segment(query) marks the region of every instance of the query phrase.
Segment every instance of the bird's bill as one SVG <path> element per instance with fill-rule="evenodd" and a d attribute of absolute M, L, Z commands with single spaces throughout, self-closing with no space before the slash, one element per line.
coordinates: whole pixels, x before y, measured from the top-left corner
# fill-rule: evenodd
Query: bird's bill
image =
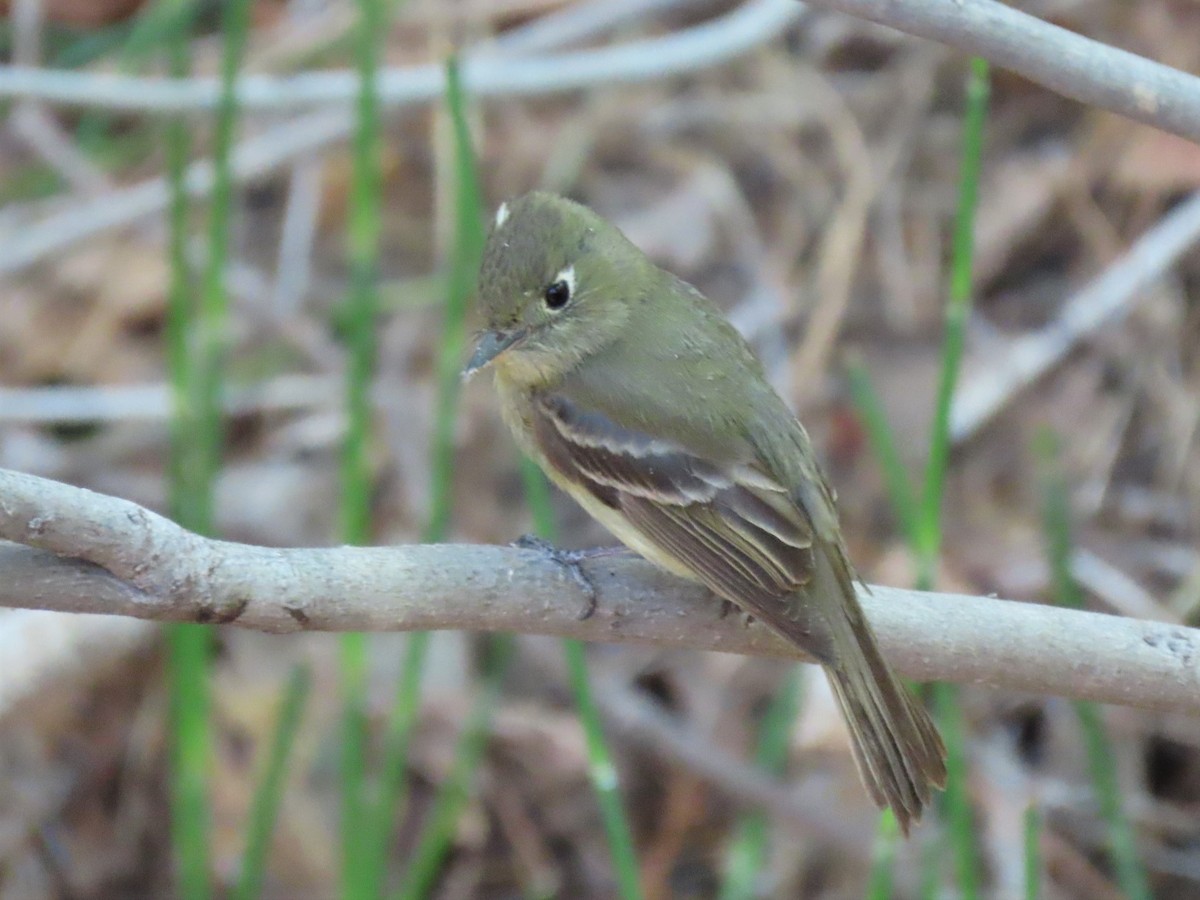
<path fill-rule="evenodd" d="M 478 342 L 474 352 L 462 371 L 462 378 L 467 378 L 491 364 L 496 358 L 522 340 L 526 335 L 526 329 L 517 329 L 510 331 L 486 331 Z"/>

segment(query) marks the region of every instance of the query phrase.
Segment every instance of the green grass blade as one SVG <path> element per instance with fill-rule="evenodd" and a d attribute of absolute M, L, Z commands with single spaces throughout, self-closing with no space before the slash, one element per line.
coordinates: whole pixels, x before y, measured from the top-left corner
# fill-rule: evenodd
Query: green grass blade
<path fill-rule="evenodd" d="M 122 71 L 138 71 L 158 47 L 175 40 L 177 35 L 189 31 L 196 15 L 197 0 L 158 0 L 144 6 L 136 15 L 121 40 L 119 46 L 110 49 L 119 49 Z"/>
<path fill-rule="evenodd" d="M 342 708 L 342 726 L 339 764 L 341 784 L 341 895 L 348 900 L 363 900 L 372 896 L 366 881 L 368 873 L 364 858 L 368 844 L 362 828 L 366 799 L 367 699 L 368 665 L 369 661 L 367 635 L 360 633 L 348 633 L 341 636 L 339 642 L 340 687 Z"/>
<path fill-rule="evenodd" d="M 960 894 L 964 898 L 980 897 L 980 853 L 976 840 L 976 827 L 967 784 L 968 768 L 965 749 L 965 729 L 956 686 L 944 683 L 935 683 L 932 687 L 934 713 L 942 733 L 947 752 L 947 782 L 943 799 L 943 806 Z"/>
<path fill-rule="evenodd" d="M 52 28 L 45 28 L 45 45 L 43 50 L 46 67 L 54 69 L 71 69 L 84 67 L 120 50 L 126 41 L 130 28 L 122 23 L 117 25 L 92 29 L 82 34 L 74 34 L 66 41 L 53 41 L 54 32 Z M 11 58 L 11 40 L 5 19 L 0 34 L 0 50 L 7 58 Z M 165 41 L 154 47 L 155 51 L 166 45 Z"/>
<path fill-rule="evenodd" d="M 445 539 L 450 522 L 454 465 L 454 433 L 461 380 L 460 374 L 466 340 L 466 317 L 485 238 L 483 202 L 465 113 L 466 104 L 456 59 L 447 62 L 447 102 L 454 130 L 455 210 L 454 244 L 451 251 L 436 372 L 435 416 L 431 452 L 431 509 L 421 540 L 434 543 Z M 428 651 L 428 634 L 418 633 L 410 637 L 405 662 L 389 721 L 384 766 L 378 800 L 365 838 L 371 848 L 366 868 L 375 897 L 383 894 L 388 844 L 402 800 L 409 745 L 419 709 L 422 674 Z M 425 850 L 431 860 L 434 851 Z"/>
<path fill-rule="evenodd" d="M 1090 774 L 1106 827 L 1109 846 L 1118 882 L 1124 895 L 1131 900 L 1150 900 L 1153 896 L 1139 855 L 1135 834 L 1123 810 L 1115 770 L 1115 759 L 1099 707 L 1094 703 L 1078 701 L 1074 705 L 1085 740 Z"/>
<path fill-rule="evenodd" d="M 168 632 L 171 725 L 172 731 L 172 838 L 177 858 L 179 896 L 188 900 L 203 900 L 211 894 L 209 848 L 211 815 L 208 798 L 209 775 L 212 758 L 212 739 L 209 720 L 210 698 L 208 667 L 212 633 L 205 626 L 173 625 Z"/>
<path fill-rule="evenodd" d="M 879 401 L 862 367 L 851 368 L 851 386 L 874 451 L 880 462 L 895 511 L 908 540 L 917 569 L 916 588 L 929 591 L 934 586 L 941 543 L 941 506 L 950 449 L 949 415 L 964 348 L 966 326 L 971 307 L 973 235 L 989 89 L 989 73 L 987 61 L 976 57 L 971 63 L 967 86 L 967 106 L 964 121 L 959 196 L 955 220 L 949 291 L 929 454 L 919 501 L 914 498 Z M 979 896 L 979 853 L 966 781 L 965 733 L 954 687 L 938 684 L 933 689 L 935 711 L 947 749 L 948 779 L 943 804 L 960 892 L 968 900 Z M 881 823 L 878 852 L 867 894 L 873 898 L 884 896 L 891 888 L 887 827 Z M 938 873 L 931 868 L 938 862 L 935 855 L 926 858 L 926 882 L 936 885 Z"/>
<path fill-rule="evenodd" d="M 279 715 L 268 753 L 263 775 L 257 786 L 251 809 L 247 831 L 247 839 L 238 882 L 232 894 L 233 900 L 254 900 L 261 894 L 270 843 L 282 797 L 290 753 L 294 743 L 311 685 L 311 675 L 307 666 L 297 665 L 293 669 L 283 692 Z"/>
<path fill-rule="evenodd" d="M 942 900 L 945 893 L 941 886 L 943 862 L 945 855 L 938 841 L 927 841 L 921 849 L 921 874 L 918 896 L 924 900 Z"/>
<path fill-rule="evenodd" d="M 570 684 L 574 697 L 578 716 L 584 732 L 588 763 L 588 774 L 596 795 L 612 857 L 619 895 L 626 900 L 641 897 L 640 875 L 630 826 L 624 810 L 616 769 L 604 733 L 602 720 L 593 697 L 588 671 L 585 645 L 578 641 L 564 639 L 563 646 Z M 557 537 L 548 482 L 532 460 L 522 458 L 521 469 L 526 499 L 538 536 L 551 542 Z"/>
<path fill-rule="evenodd" d="M 1075 609 L 1083 608 L 1082 593 L 1071 572 L 1070 565 L 1072 545 L 1070 508 L 1063 479 L 1057 470 L 1059 455 L 1058 439 L 1051 430 L 1043 429 L 1035 437 L 1035 452 L 1042 467 L 1040 488 L 1043 502 L 1043 531 L 1055 600 L 1060 605 Z"/>
<path fill-rule="evenodd" d="M 738 823 L 734 840 L 726 860 L 724 879 L 719 895 L 720 900 L 749 900 L 760 895 L 756 888 L 765 860 L 770 835 L 768 818 L 760 809 L 743 815 Z M 761 723 L 755 761 L 760 768 L 775 775 L 782 773 L 786 764 L 791 735 L 799 710 L 802 681 L 800 667 L 791 667 L 775 693 Z"/>
<path fill-rule="evenodd" d="M 454 461 L 454 434 L 461 381 L 461 372 L 467 340 L 466 325 L 469 302 L 473 294 L 486 234 L 483 201 L 466 114 L 466 101 L 461 82 L 457 60 L 452 58 L 447 64 L 447 103 L 453 126 L 455 161 L 455 235 L 447 281 L 446 299 L 438 358 L 432 482 L 434 500 L 425 536 L 426 541 L 443 541 L 449 525 Z"/>
<path fill-rule="evenodd" d="M 958 202 L 953 236 L 949 296 L 946 308 L 940 371 L 928 459 L 923 486 L 918 535 L 918 587 L 932 589 L 941 542 L 941 507 L 950 449 L 949 416 L 964 348 L 966 327 L 972 304 L 972 262 L 975 221 L 989 91 L 989 67 L 985 59 L 972 58 L 967 84 Z M 965 729 L 957 699 L 957 690 L 951 685 L 938 684 L 933 687 L 934 706 L 947 750 L 947 785 L 943 801 L 959 890 L 966 900 L 979 896 L 980 854 L 966 780 Z"/>
<path fill-rule="evenodd" d="M 965 340 L 966 327 L 972 304 L 972 261 L 975 221 L 989 92 L 989 68 L 986 60 L 976 56 L 971 61 L 967 87 L 958 201 L 953 237 L 949 297 L 945 312 L 945 331 L 942 344 L 941 365 L 930 448 L 923 485 L 921 534 L 923 554 L 935 559 L 941 544 L 940 511 L 950 447 L 949 421 L 951 404 L 958 378 Z"/>
<path fill-rule="evenodd" d="M 1040 892 L 1040 873 L 1041 869 L 1040 846 L 1041 820 L 1036 803 L 1030 803 L 1025 812 L 1024 819 L 1024 900 L 1038 900 Z"/>
<path fill-rule="evenodd" d="M 584 731 L 589 777 L 596 794 L 613 861 L 618 887 L 618 895 L 626 900 L 643 897 L 631 829 L 623 808 L 617 772 L 603 732 L 602 721 L 591 691 L 584 644 L 574 640 L 563 640 L 570 685 L 574 695 L 578 716 Z"/>
<path fill-rule="evenodd" d="M 208 731 L 209 701 L 208 678 L 209 630 L 201 625 L 173 624 L 167 630 L 170 707 L 172 792 L 172 840 L 178 864 L 178 893 L 187 900 L 198 900 L 209 895 L 209 814 L 207 788 L 211 741 Z M 167 122 L 165 138 L 166 161 L 171 191 L 168 246 L 171 269 L 165 332 L 167 362 L 173 402 L 168 470 L 170 515 L 186 527 L 196 521 L 197 489 L 190 460 L 196 426 L 193 365 L 187 340 L 193 313 L 190 270 L 186 256 L 188 233 L 188 200 L 183 181 L 190 146 L 186 122 L 180 117 Z M 190 63 L 187 36 L 182 34 L 168 46 L 168 67 L 173 74 L 185 74 Z"/>
<path fill-rule="evenodd" d="M 847 368 L 852 398 L 884 477 L 893 510 L 910 547 L 915 548 L 918 542 L 918 521 L 919 511 L 910 478 L 902 462 L 883 408 L 866 367 L 855 359 Z"/>
<path fill-rule="evenodd" d="M 347 427 L 341 465 L 341 538 L 348 544 L 365 544 L 370 538 L 372 477 L 369 449 L 371 429 L 370 389 L 376 361 L 375 331 L 378 309 L 376 285 L 382 217 L 381 129 L 376 76 L 383 38 L 385 9 L 382 0 L 360 0 L 356 47 L 359 82 L 352 153 L 352 170 L 346 242 L 349 267 L 349 291 L 345 306 L 345 333 L 348 349 L 346 389 Z M 366 801 L 367 686 L 368 642 L 365 634 L 346 634 L 340 638 L 340 661 L 344 723 L 341 750 L 342 895 L 349 900 L 363 900 L 375 896 L 363 819 Z"/>
<path fill-rule="evenodd" d="M 368 448 L 371 429 L 370 389 L 377 355 L 375 335 L 378 306 L 376 286 L 380 236 L 382 229 L 382 197 L 381 129 L 376 78 L 382 33 L 382 0 L 361 0 L 357 55 L 360 84 L 357 99 L 347 235 L 347 251 L 349 266 L 349 292 L 346 303 L 345 334 L 349 351 L 347 363 L 347 430 L 342 459 L 342 535 L 349 543 L 362 544 L 370 538 L 370 499 L 372 478 Z"/>
<path fill-rule="evenodd" d="M 384 896 L 386 885 L 388 851 L 395 823 L 406 802 L 406 780 L 408 755 L 420 708 L 420 685 L 429 648 L 429 634 L 417 632 L 409 638 L 393 705 L 389 715 L 384 757 L 377 799 L 372 816 L 362 833 L 368 848 L 366 862 L 372 885 L 371 896 Z"/>
<path fill-rule="evenodd" d="M 219 467 L 223 437 L 221 404 L 228 329 L 228 297 L 225 282 L 229 246 L 233 188 L 231 156 L 238 120 L 235 86 L 249 30 L 250 0 L 231 0 L 223 6 L 222 28 L 224 46 L 221 61 L 221 89 L 217 108 L 213 146 L 214 183 L 209 213 L 208 256 L 202 276 L 199 315 L 194 324 L 195 345 L 198 353 L 194 374 L 197 385 L 198 428 L 196 436 L 201 483 L 208 488 L 214 484 Z M 213 525 L 212 490 L 208 489 L 197 500 L 202 501 L 194 511 L 197 519 L 192 528 L 208 533 Z"/>
<path fill-rule="evenodd" d="M 1115 770 L 1115 759 L 1099 707 L 1091 702 L 1077 701 L 1074 705 L 1084 738 L 1090 775 L 1106 828 L 1109 847 L 1118 882 L 1124 894 L 1132 900 L 1148 900 L 1152 895 L 1144 868 L 1140 860 L 1133 830 L 1123 811 Z M 1082 608 L 1082 593 L 1071 572 L 1070 563 L 1073 548 L 1070 511 L 1065 483 L 1058 470 L 1058 441 L 1050 431 L 1038 434 L 1036 450 L 1042 463 L 1042 484 L 1044 533 L 1052 576 L 1055 599 L 1059 605 L 1075 608 Z"/>
<path fill-rule="evenodd" d="M 194 410 L 191 399 L 193 377 L 188 337 L 193 305 L 191 293 L 192 273 L 187 254 L 189 201 L 185 186 L 185 177 L 190 149 L 190 137 L 187 121 L 182 115 L 167 119 L 164 137 L 165 160 L 170 191 L 168 211 L 168 253 L 170 275 L 164 333 L 168 374 L 172 396 L 171 440 L 168 465 L 170 515 L 180 522 L 191 521 L 188 496 L 191 489 L 188 480 L 189 432 L 193 428 Z M 184 78 L 190 69 L 190 51 L 187 29 L 182 29 L 167 45 L 169 75 Z"/>
<path fill-rule="evenodd" d="M 557 539 L 557 528 L 554 517 L 552 496 L 549 483 L 539 468 L 530 458 L 522 456 L 520 463 L 523 490 L 537 536 L 551 542 Z"/>
<path fill-rule="evenodd" d="M 894 896 L 893 871 L 897 845 L 900 837 L 899 825 L 890 809 L 885 809 L 880 815 L 875 841 L 872 851 L 872 862 L 870 878 L 865 896 L 870 900 L 889 900 Z"/>
<path fill-rule="evenodd" d="M 167 357 L 175 409 L 169 467 L 171 514 L 184 526 L 201 533 L 213 532 L 213 490 L 220 463 L 222 432 L 220 405 L 227 313 L 223 282 L 228 241 L 232 184 L 229 159 L 236 118 L 233 87 L 245 38 L 248 4 L 243 0 L 227 5 L 221 93 L 213 152 L 215 179 L 209 225 L 210 248 L 198 302 L 193 303 L 186 254 L 188 206 L 183 181 L 189 145 L 187 127 L 181 119 L 167 124 L 166 146 L 168 176 L 171 186 L 169 253 L 172 267 L 166 331 Z M 208 664 L 211 647 L 211 631 L 198 626 L 176 625 L 169 631 L 173 789 L 172 834 L 179 865 L 179 896 L 199 900 L 211 894 L 208 782 L 212 753 Z M 167 41 L 169 71 L 175 75 L 187 74 L 189 63 L 188 20 Z"/>
<path fill-rule="evenodd" d="M 470 787 L 487 745 L 492 717 L 499 703 L 503 680 L 511 659 L 515 642 L 510 635 L 496 635 L 491 638 L 491 660 L 485 678 L 459 740 L 451 773 L 439 789 L 430 812 L 428 822 L 407 866 L 400 888 L 394 896 L 400 900 L 419 900 L 428 896 L 434 885 L 454 837 L 460 816 L 470 797 Z"/>
<path fill-rule="evenodd" d="M 244 0 L 225 4 L 222 25 L 224 44 L 221 66 L 221 92 L 216 117 L 213 152 L 215 178 L 210 210 L 208 256 L 202 275 L 198 302 L 192 303 L 186 247 L 188 206 L 184 184 L 189 134 L 182 118 L 169 122 L 166 143 L 167 170 L 172 192 L 169 212 L 171 275 L 166 341 L 175 409 L 170 466 L 172 514 L 185 526 L 205 534 L 213 529 L 213 487 L 219 470 L 223 437 L 221 402 L 226 354 L 228 303 L 225 287 L 233 191 L 230 159 L 237 126 L 235 84 L 248 35 L 250 4 Z M 199 898 L 210 895 L 208 838 L 207 771 L 211 756 L 207 662 L 211 645 L 210 631 L 192 626 L 175 626 L 170 634 L 176 780 L 176 844 L 180 858 L 180 895 Z M 195 7 L 191 0 L 165 0 L 154 8 L 158 38 L 169 48 L 169 73 L 176 78 L 189 73 L 188 39 Z M 251 826 L 251 837 L 265 849 L 273 817 L 267 818 L 267 807 L 260 807 Z M 246 869 L 253 874 L 256 862 L 252 852 Z"/>

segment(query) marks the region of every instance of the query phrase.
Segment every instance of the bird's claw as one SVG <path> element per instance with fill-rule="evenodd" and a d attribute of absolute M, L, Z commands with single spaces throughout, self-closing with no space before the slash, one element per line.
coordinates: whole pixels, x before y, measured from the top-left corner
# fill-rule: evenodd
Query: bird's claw
<path fill-rule="evenodd" d="M 743 617 L 743 626 L 747 628 L 755 622 L 754 616 L 745 612 L 735 603 L 724 598 L 720 598 L 720 610 L 718 616 L 719 620 L 723 620 L 731 614 L 737 613 Z"/>
<path fill-rule="evenodd" d="M 594 584 L 582 568 L 581 561 L 600 554 L 591 551 L 569 551 L 558 547 L 546 540 L 531 534 L 524 534 L 512 544 L 517 548 L 536 551 L 566 570 L 583 591 L 586 599 L 583 611 L 578 617 L 578 621 L 585 621 L 595 613 L 598 601 L 598 593 Z"/>

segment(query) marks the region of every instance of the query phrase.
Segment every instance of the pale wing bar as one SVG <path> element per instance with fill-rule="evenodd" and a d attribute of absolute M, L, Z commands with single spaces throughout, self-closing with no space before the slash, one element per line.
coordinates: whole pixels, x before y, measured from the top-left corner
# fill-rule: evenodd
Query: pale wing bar
<path fill-rule="evenodd" d="M 721 463 L 705 460 L 680 445 L 620 426 L 598 412 L 585 410 L 561 395 L 550 395 L 535 402 L 534 435 L 546 459 L 565 476 L 586 486 L 599 501 L 624 513 L 632 525 L 689 569 L 712 590 L 805 645 L 821 658 L 828 657 L 828 648 L 813 646 L 813 629 L 806 620 L 811 613 L 798 594 L 811 579 L 814 565 L 811 526 L 782 486 L 749 462 Z"/>

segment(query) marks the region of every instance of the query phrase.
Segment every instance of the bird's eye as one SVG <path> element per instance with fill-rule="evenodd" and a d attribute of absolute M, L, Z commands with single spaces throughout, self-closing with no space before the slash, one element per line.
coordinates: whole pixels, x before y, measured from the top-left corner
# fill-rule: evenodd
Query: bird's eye
<path fill-rule="evenodd" d="M 549 310 L 556 311 L 561 309 L 569 302 L 571 295 L 571 288 L 567 281 L 560 279 L 549 285 L 545 290 L 543 297 L 545 305 Z"/>

